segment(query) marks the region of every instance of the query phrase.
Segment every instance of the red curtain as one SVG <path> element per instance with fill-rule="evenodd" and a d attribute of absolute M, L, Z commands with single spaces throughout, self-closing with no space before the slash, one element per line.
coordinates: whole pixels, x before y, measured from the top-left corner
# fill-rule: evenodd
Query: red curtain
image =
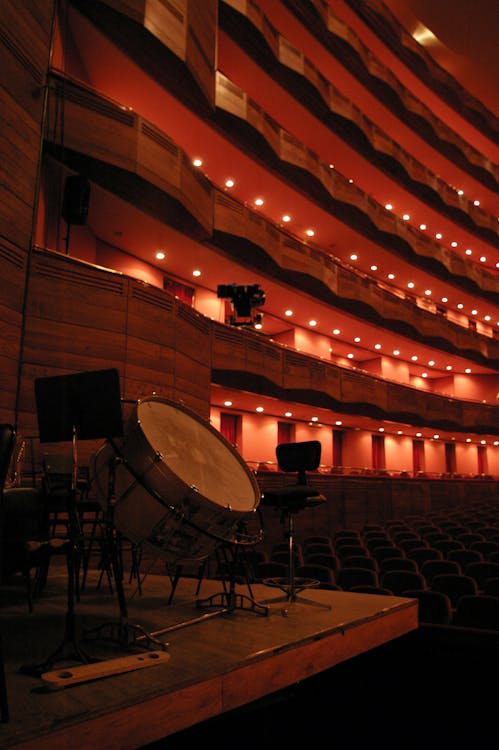
<path fill-rule="evenodd" d="M 194 295 L 194 288 L 188 286 L 173 280 L 165 277 L 163 283 L 164 289 L 169 293 L 178 298 L 183 302 L 191 306 L 193 305 Z"/>
<path fill-rule="evenodd" d="M 423 440 L 413 440 L 413 471 L 414 475 L 425 470 L 424 442 Z"/>
<path fill-rule="evenodd" d="M 456 458 L 455 443 L 445 443 L 445 469 L 447 473 L 456 473 Z"/>
<path fill-rule="evenodd" d="M 294 442 L 295 438 L 295 425 L 291 423 L 287 422 L 278 422 L 277 427 L 277 443 L 279 444 L 283 443 Z"/>
<path fill-rule="evenodd" d="M 486 446 L 477 446 L 477 456 L 478 470 L 478 474 L 487 474 L 488 470 L 487 451 Z"/>
<path fill-rule="evenodd" d="M 333 430 L 333 449 L 332 464 L 336 467 L 343 466 L 343 437 L 344 433 L 340 430 Z"/>
<path fill-rule="evenodd" d="M 237 447 L 240 416 L 230 413 L 221 413 L 220 424 L 220 432 L 228 441 L 233 447 Z"/>
<path fill-rule="evenodd" d="M 385 469 L 385 441 L 383 435 L 372 435 L 372 467 L 377 470 Z"/>

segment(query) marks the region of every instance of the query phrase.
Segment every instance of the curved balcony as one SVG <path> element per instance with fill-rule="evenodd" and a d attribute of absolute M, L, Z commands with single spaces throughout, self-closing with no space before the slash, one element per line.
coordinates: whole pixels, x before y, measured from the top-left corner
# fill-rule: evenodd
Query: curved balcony
<path fill-rule="evenodd" d="M 212 321 L 168 293 L 118 273 L 105 270 L 60 254 L 33 250 L 29 303 L 26 315 L 26 336 L 24 366 L 29 366 L 33 377 L 63 370 L 75 371 L 114 366 L 123 378 L 122 394 L 125 399 L 142 398 L 147 392 L 170 398 L 173 393 L 200 414 L 208 416 L 210 382 L 262 394 L 353 414 L 360 414 L 418 425 L 481 434 L 497 433 L 499 407 L 480 403 L 466 402 L 390 382 L 288 349 L 253 332 L 239 329 Z M 25 392 L 20 409 L 30 414 L 35 425 L 34 394 Z"/>
<path fill-rule="evenodd" d="M 493 243 L 497 239 L 495 218 L 456 191 L 402 148 L 354 105 L 318 71 L 315 66 L 274 29 L 257 6 L 245 3 L 244 11 L 238 7 L 237 22 L 229 21 L 235 11 L 228 1 L 220 5 L 220 24 L 230 26 L 230 33 L 236 37 L 249 54 L 257 57 L 259 63 L 267 65 L 284 86 L 292 87 L 293 96 L 301 98 L 303 104 L 333 131 L 353 145 L 356 150 L 425 202 L 432 205 L 468 230 Z M 135 58 L 160 82 L 196 111 L 205 113 L 207 100 L 212 111 L 215 99 L 215 70 L 210 66 L 216 28 L 210 9 L 211 3 L 206 4 L 207 20 L 202 26 L 206 38 L 203 44 L 181 44 L 182 38 L 198 39 L 200 35 L 198 13 L 185 13 L 171 25 L 173 32 L 165 33 L 167 15 L 159 25 L 151 23 L 150 10 L 143 0 L 137 0 L 137 8 L 124 8 L 108 0 L 101 3 L 98 14 L 91 5 L 72 0 L 82 10 L 118 44 L 128 49 L 133 41 Z M 204 55 L 188 56 L 188 50 L 208 48 Z M 195 87 L 185 85 L 186 74 L 194 78 Z M 483 157 L 476 152 L 469 163 L 474 164 Z M 261 43 L 255 43 L 255 33 L 266 43 L 264 52 Z M 253 37 L 248 41 L 248 31 L 242 30 L 245 21 Z M 198 79 L 204 82 L 201 91 L 197 84 Z M 466 144 L 460 144 L 460 148 L 467 149 Z"/>
<path fill-rule="evenodd" d="M 260 252 L 251 259 L 265 272 L 272 274 L 276 267 L 285 272 L 289 284 L 310 292 L 327 303 L 358 314 L 360 310 L 381 325 L 446 351 L 459 353 L 487 366 L 495 367 L 499 360 L 499 342 L 458 326 L 405 300 L 341 265 L 330 256 L 292 238 L 259 215 L 212 186 L 191 164 L 183 152 L 163 133 L 139 116 L 81 86 L 55 77 L 50 91 L 49 124 L 46 137 L 47 148 L 76 169 L 85 166 L 86 173 L 99 184 L 189 235 L 202 239 L 210 238 L 213 243 L 235 256 L 249 243 Z M 58 103 L 64 106 L 64 149 L 59 144 L 59 134 L 55 113 L 60 110 Z M 275 130 L 268 128 L 268 136 L 276 146 L 279 142 Z"/>
<path fill-rule="evenodd" d="M 380 60 L 375 58 L 369 50 L 349 27 L 335 15 L 329 4 L 321 0 L 315 0 L 311 3 L 306 3 L 301 0 L 284 0 L 285 3 L 299 19 L 305 22 L 308 29 L 327 47 L 328 51 L 342 63 L 368 88 L 376 92 L 376 96 L 400 119 L 430 143 L 438 144 L 437 148 L 492 190 L 496 190 L 499 174 L 499 167 L 493 164 L 469 144 L 462 140 L 455 132 L 439 119 L 420 101 L 409 92 Z M 491 135 L 492 141 L 496 141 L 497 133 Z"/>
<path fill-rule="evenodd" d="M 441 315 L 427 311 L 359 274 L 354 270 L 341 264 L 333 258 L 295 240 L 246 206 L 242 205 L 225 193 L 214 190 L 214 242 L 226 251 L 247 258 L 245 250 L 249 243 L 252 247 L 252 258 L 257 265 L 270 274 L 279 268 L 279 276 L 291 286 L 305 290 L 327 303 L 358 315 L 361 312 L 379 325 L 453 353 L 457 353 L 492 367 L 499 366 L 499 341 L 486 338 L 447 320 Z"/>
<path fill-rule="evenodd" d="M 468 230 L 480 236 L 486 241 L 497 242 L 497 223 L 495 218 L 463 196 L 397 144 L 391 136 L 380 128 L 356 106 L 336 87 L 297 49 L 284 38 L 266 19 L 262 11 L 258 12 L 255 6 L 246 6 L 246 12 L 243 18 L 247 20 L 248 30 L 234 19 L 228 10 L 221 14 L 221 24 L 255 60 L 265 68 L 296 98 L 333 132 L 350 144 L 361 154 L 430 206 L 435 207 Z M 493 171 L 489 161 L 474 150 L 469 163 L 476 166 L 481 160 Z M 255 36 L 261 37 L 267 46 L 267 54 L 263 54 L 260 45 L 255 42 Z M 459 143 L 459 147 L 465 154 L 469 147 L 464 141 Z M 443 126 L 438 122 L 439 131 Z"/>
<path fill-rule="evenodd" d="M 392 213 L 336 170 L 332 169 L 304 144 L 279 126 L 254 102 L 249 99 L 239 88 L 219 73 L 217 77 L 217 109 L 226 111 L 236 124 L 229 126 L 232 136 L 247 148 L 262 155 L 262 147 L 267 147 L 268 163 L 273 165 L 286 179 L 301 186 L 315 202 L 352 228 L 391 252 L 417 265 L 422 265 L 428 272 L 441 277 L 476 294 L 481 294 L 497 304 L 499 300 L 497 289 L 497 277 L 446 248 Z"/>
<path fill-rule="evenodd" d="M 434 61 L 430 54 L 399 24 L 385 4 L 377 0 L 345 0 L 351 7 L 413 73 L 424 80 L 425 85 L 432 89 L 461 115 L 494 142 L 497 138 L 498 125 L 497 118 L 485 106 L 462 87 L 450 74 Z"/>

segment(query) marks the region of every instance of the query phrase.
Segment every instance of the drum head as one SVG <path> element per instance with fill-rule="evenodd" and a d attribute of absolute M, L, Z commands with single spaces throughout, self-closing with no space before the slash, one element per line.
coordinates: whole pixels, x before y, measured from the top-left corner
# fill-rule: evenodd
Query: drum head
<path fill-rule="evenodd" d="M 158 398 L 150 398 L 139 402 L 137 406 L 137 416 L 140 427 L 148 443 L 161 457 L 162 461 L 174 475 L 188 487 L 194 487 L 199 494 L 220 506 L 238 512 L 251 512 L 258 506 L 260 495 L 259 488 L 255 478 L 241 457 L 222 435 L 207 422 L 204 422 L 192 412 L 180 406 Z"/>

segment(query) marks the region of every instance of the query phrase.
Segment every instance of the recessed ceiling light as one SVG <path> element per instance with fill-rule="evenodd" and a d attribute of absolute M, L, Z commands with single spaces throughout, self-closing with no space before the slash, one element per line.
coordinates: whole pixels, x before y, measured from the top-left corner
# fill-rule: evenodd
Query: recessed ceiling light
<path fill-rule="evenodd" d="M 393 209 L 393 205 L 391 203 L 387 203 L 386 205 L 385 203 L 385 209 L 389 211 Z"/>
<path fill-rule="evenodd" d="M 428 366 L 433 366 L 435 365 L 435 361 L 433 360 L 429 360 L 428 362 Z"/>
<path fill-rule="evenodd" d="M 310 321 L 309 319 L 309 324 L 312 328 L 313 327 L 317 325 L 317 321 L 315 319 L 311 319 Z"/>
<path fill-rule="evenodd" d="M 416 355 L 412 355 L 411 358 L 412 361 L 416 362 L 418 360 L 418 356 Z"/>
<path fill-rule="evenodd" d="M 361 338 L 357 336 L 354 338 L 354 342 L 359 343 L 360 343 L 361 339 Z"/>
<path fill-rule="evenodd" d="M 354 253 L 350 255 L 350 260 L 355 261 L 359 258 L 358 257 L 357 254 Z"/>
<path fill-rule="evenodd" d="M 465 254 L 470 256 L 470 254 L 471 256 L 473 251 L 469 248 L 465 250 Z"/>
<path fill-rule="evenodd" d="M 421 432 L 417 432 L 416 435 L 416 437 L 420 438 L 421 436 L 422 438 L 422 434 Z"/>
<path fill-rule="evenodd" d="M 432 292 L 430 289 L 426 289 L 424 293 L 427 296 L 431 296 Z"/>
<path fill-rule="evenodd" d="M 420 229 L 422 231 L 426 230 L 427 226 L 427 225 L 423 223 L 422 225 L 421 223 L 419 227 Z"/>
<path fill-rule="evenodd" d="M 381 349 L 381 344 L 378 343 L 374 345 L 374 348 L 378 350 Z"/>
<path fill-rule="evenodd" d="M 393 350 L 393 355 L 396 356 L 398 356 L 400 354 L 400 350 L 396 349 Z"/>
<path fill-rule="evenodd" d="M 332 333 L 335 335 L 339 335 L 341 331 L 339 330 L 341 329 L 336 328 L 334 329 L 333 329 Z"/>
<path fill-rule="evenodd" d="M 234 186 L 235 185 L 235 181 L 232 179 L 230 178 L 225 181 L 225 186 L 228 188 L 230 188 Z"/>
<path fill-rule="evenodd" d="M 424 372 L 421 375 L 422 378 L 426 378 L 428 377 L 428 373 Z"/>
<path fill-rule="evenodd" d="M 315 231 L 312 229 L 307 229 L 305 233 L 306 233 L 307 236 L 312 237 L 315 235 Z"/>
<path fill-rule="evenodd" d="M 407 286 L 409 287 L 407 288 L 413 289 L 415 285 L 414 282 L 410 281 L 412 282 L 408 282 Z"/>
<path fill-rule="evenodd" d="M 454 248 L 458 246 L 458 243 L 456 241 L 452 241 L 450 246 Z"/>
<path fill-rule="evenodd" d="M 229 400 L 225 400 L 227 401 L 224 401 L 224 406 L 228 407 L 232 406 L 232 404 L 233 402 Z"/>
<path fill-rule="evenodd" d="M 336 420 L 335 425 L 338 426 L 342 425 L 342 421 L 340 420 Z"/>
<path fill-rule="evenodd" d="M 474 199 L 473 204 L 478 207 L 480 205 L 480 201 L 479 200 L 475 200 Z"/>
<path fill-rule="evenodd" d="M 155 255 L 156 259 L 160 260 L 164 260 L 166 256 L 164 252 L 160 251 L 157 251 Z"/>
<path fill-rule="evenodd" d="M 471 370 L 470 368 L 466 368 L 465 371 L 466 374 L 471 374 Z"/>
<path fill-rule="evenodd" d="M 383 427 L 379 427 L 378 430 L 379 432 L 383 432 L 385 431 Z"/>
<path fill-rule="evenodd" d="M 312 422 L 316 422 L 318 421 L 318 417 L 317 416 L 313 416 L 311 419 Z"/>
<path fill-rule="evenodd" d="M 389 273 L 387 276 L 390 280 L 394 280 L 395 279 L 395 275 L 393 273 Z"/>
<path fill-rule="evenodd" d="M 292 417 L 292 412 L 288 411 L 286 411 L 284 416 L 289 417 L 287 418 Z"/>
<path fill-rule="evenodd" d="M 482 256 L 479 258 L 480 262 L 485 263 L 487 259 L 486 256 Z"/>
<path fill-rule="evenodd" d="M 261 413 L 262 412 L 264 411 L 264 407 L 260 406 L 258 406 L 257 408 L 256 406 L 256 411 Z"/>
<path fill-rule="evenodd" d="M 286 214 L 282 216 L 282 221 L 286 223 L 290 222 L 291 220 L 291 219 L 290 215 Z"/>
<path fill-rule="evenodd" d="M 289 309 L 287 309 L 284 313 L 285 316 L 289 317 L 293 315 L 293 311 Z"/>
<path fill-rule="evenodd" d="M 446 297 L 442 297 L 441 301 L 444 303 L 447 303 L 448 302 L 448 298 Z"/>
<path fill-rule="evenodd" d="M 442 239 L 443 236 L 442 233 L 438 232 L 435 235 L 436 239 Z"/>
<path fill-rule="evenodd" d="M 198 269 L 194 269 L 196 270 L 193 270 L 192 274 L 194 277 L 198 277 L 201 276 L 201 271 Z"/>
<path fill-rule="evenodd" d="M 377 265 L 373 265 L 375 264 L 371 265 L 370 270 L 373 271 L 377 271 L 378 269 Z"/>
<path fill-rule="evenodd" d="M 410 220 L 410 215 L 406 213 L 407 214 L 404 214 L 402 218 L 406 221 Z"/>
<path fill-rule="evenodd" d="M 192 162 L 194 166 L 198 167 L 202 166 L 203 162 L 204 161 L 200 158 L 194 158 Z"/>
<path fill-rule="evenodd" d="M 254 202 L 255 204 L 255 205 L 259 206 L 263 205 L 264 201 L 262 198 L 256 198 Z"/>

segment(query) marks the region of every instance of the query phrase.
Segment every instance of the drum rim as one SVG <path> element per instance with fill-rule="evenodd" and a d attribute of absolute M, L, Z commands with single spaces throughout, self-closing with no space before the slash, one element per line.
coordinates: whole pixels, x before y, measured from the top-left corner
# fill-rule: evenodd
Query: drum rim
<path fill-rule="evenodd" d="M 139 407 L 143 404 L 149 402 L 157 402 L 164 403 L 171 407 L 180 411 L 192 418 L 204 427 L 217 439 L 223 444 L 236 459 L 246 474 L 254 490 L 255 502 L 252 509 L 248 511 L 240 511 L 243 513 L 250 513 L 256 510 L 260 504 L 261 496 L 261 490 L 255 475 L 244 460 L 240 454 L 221 432 L 214 427 L 209 420 L 205 419 L 184 404 L 162 396 L 154 395 L 145 397 L 136 400 L 134 407 L 130 416 L 130 421 L 136 414 L 136 420 L 140 425 L 139 412 Z"/>

